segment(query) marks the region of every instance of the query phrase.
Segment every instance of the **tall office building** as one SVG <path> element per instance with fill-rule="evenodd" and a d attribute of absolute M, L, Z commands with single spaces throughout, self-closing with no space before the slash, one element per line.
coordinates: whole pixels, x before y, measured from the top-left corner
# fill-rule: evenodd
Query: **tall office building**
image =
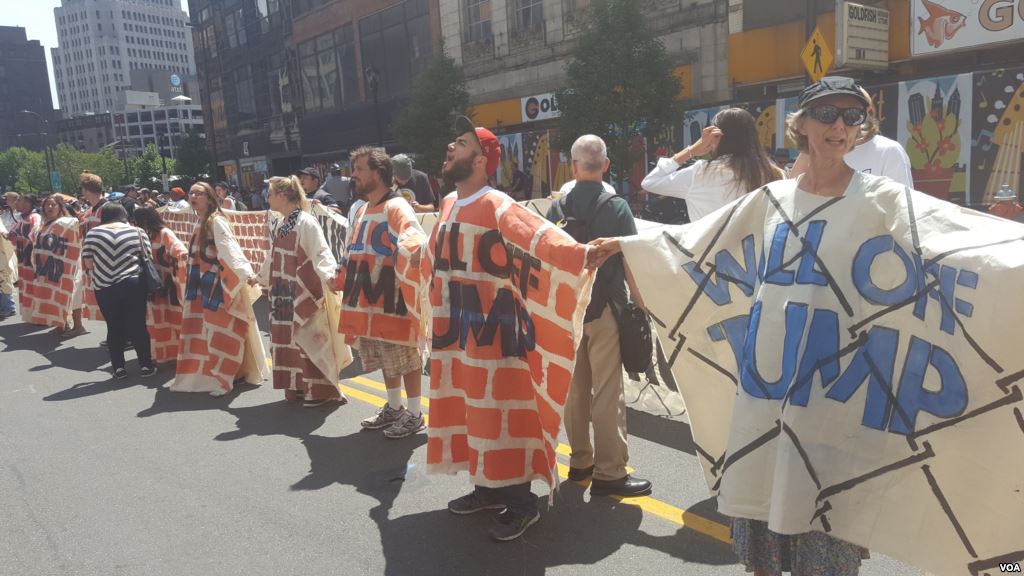
<path fill-rule="evenodd" d="M 60 107 L 65 118 L 119 109 L 125 106 L 125 90 L 154 91 L 151 86 L 133 86 L 133 71 L 137 82 L 140 75 L 166 74 L 172 87 L 180 86 L 182 80 L 196 75 L 191 29 L 187 28 L 188 17 L 180 7 L 180 0 L 62 0 L 62 5 L 54 9 L 59 46 L 51 50 Z"/>
<path fill-rule="evenodd" d="M 25 28 L 0 26 L 0 152 L 15 145 L 41 151 L 48 131 L 46 122 L 50 119 L 53 111 L 44 49 L 37 40 L 28 40 Z M 34 114 L 23 114 L 24 109 Z"/>

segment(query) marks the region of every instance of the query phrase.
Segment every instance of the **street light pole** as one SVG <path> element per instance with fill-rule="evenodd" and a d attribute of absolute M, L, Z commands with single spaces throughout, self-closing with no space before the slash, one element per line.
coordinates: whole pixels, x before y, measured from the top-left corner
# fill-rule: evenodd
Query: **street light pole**
<path fill-rule="evenodd" d="M 383 138 L 380 115 L 378 93 L 379 87 L 380 75 L 376 68 L 372 65 L 367 65 L 364 70 L 364 76 L 368 86 L 372 94 L 377 135 L 378 146 L 383 147 Z"/>
<path fill-rule="evenodd" d="M 38 123 L 37 131 L 44 156 L 44 160 L 47 170 L 47 175 L 53 188 L 53 173 L 55 169 L 55 159 L 52 154 L 49 143 L 48 121 L 39 114 L 33 111 L 25 109 L 18 113 L 29 115 L 34 117 Z M 52 191 L 57 192 L 57 190 Z"/>

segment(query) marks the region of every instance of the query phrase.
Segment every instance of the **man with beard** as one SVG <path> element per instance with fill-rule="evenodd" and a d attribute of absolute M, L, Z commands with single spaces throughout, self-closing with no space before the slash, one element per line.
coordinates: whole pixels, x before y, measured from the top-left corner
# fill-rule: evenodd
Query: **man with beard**
<path fill-rule="evenodd" d="M 490 534 L 496 541 L 516 540 L 540 518 L 536 497 L 531 491 L 532 479 L 543 480 L 551 490 L 558 480 L 555 451 L 576 348 L 582 334 L 582 316 L 589 297 L 592 275 L 584 272 L 589 247 L 578 243 L 551 223 L 487 184 L 500 162 L 500 145 L 493 133 L 460 116 L 442 171 L 446 181 L 455 183 L 455 191 L 444 198 L 420 274 L 430 276 L 429 299 L 432 306 L 431 399 L 427 457 L 428 473 L 454 474 L 467 470 L 474 486 L 473 492 L 447 503 L 450 513 L 464 515 L 490 509 L 504 510 Z"/>
<path fill-rule="evenodd" d="M 339 330 L 359 351 L 363 368 L 368 371 L 382 369 L 389 401 L 373 416 L 362 421 L 361 426 L 367 429 L 383 429 L 385 437 L 392 439 L 404 438 L 423 430 L 425 426 L 421 408 L 421 373 L 424 361 L 418 345 L 423 339 L 416 313 L 417 300 L 405 301 L 399 282 L 400 271 L 418 268 L 420 253 L 426 237 L 409 203 L 395 193 L 390 186 L 393 177 L 391 160 L 382 148 L 361 147 L 352 153 L 353 179 L 357 192 L 367 200 L 356 212 L 350 224 L 346 255 L 336 283 L 344 292 Z M 404 381 L 409 407 L 402 406 L 402 385 Z"/>

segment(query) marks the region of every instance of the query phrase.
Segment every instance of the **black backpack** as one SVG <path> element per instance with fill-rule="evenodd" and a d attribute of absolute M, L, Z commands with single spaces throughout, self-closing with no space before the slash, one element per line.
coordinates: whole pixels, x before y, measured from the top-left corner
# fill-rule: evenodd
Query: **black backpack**
<path fill-rule="evenodd" d="M 602 192 L 598 198 L 594 208 L 588 218 L 580 218 L 573 214 L 566 214 L 566 204 L 567 196 L 563 196 L 554 205 L 558 219 L 556 223 L 560 227 L 574 239 L 578 242 L 583 243 L 587 243 L 594 239 L 590 229 L 590 222 L 600 211 L 606 204 L 616 197 L 616 195 L 608 192 Z"/>

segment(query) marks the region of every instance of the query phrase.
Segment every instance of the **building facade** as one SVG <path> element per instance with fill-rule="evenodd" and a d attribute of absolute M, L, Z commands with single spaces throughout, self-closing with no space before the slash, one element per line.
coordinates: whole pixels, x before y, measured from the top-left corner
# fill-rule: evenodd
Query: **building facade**
<path fill-rule="evenodd" d="M 170 85 L 173 75 L 180 81 L 194 76 L 196 71 L 192 35 L 187 27 L 188 17 L 180 7 L 180 0 L 62 0 L 61 6 L 54 9 L 59 47 L 51 49 L 55 71 L 55 79 L 62 112 L 65 117 L 116 110 L 125 90 L 150 90 L 145 86 L 133 86 L 133 72 L 138 70 L 165 71 Z"/>
<path fill-rule="evenodd" d="M 50 131 L 49 124 L 53 115 L 53 108 L 44 49 L 37 40 L 28 40 L 25 28 L 0 26 L 0 151 L 17 146 L 41 151 Z M 24 109 L 37 115 L 23 114 Z"/>
<path fill-rule="evenodd" d="M 110 114 L 111 129 L 116 138 L 115 150 L 121 158 L 141 155 L 149 145 L 154 145 L 163 156 L 176 158 L 178 149 L 177 144 L 186 133 L 195 132 L 205 136 L 204 119 L 201 105 L 189 103 L 167 106 L 121 111 Z"/>
<path fill-rule="evenodd" d="M 117 144 L 114 136 L 111 112 L 79 116 L 74 118 L 60 119 L 56 121 L 57 130 L 56 139 L 58 143 L 70 146 L 84 152 L 95 153 L 102 149 Z"/>
<path fill-rule="evenodd" d="M 337 161 L 347 161 L 349 150 L 364 144 L 395 144 L 390 132 L 392 116 L 406 96 L 413 78 L 429 61 L 440 32 L 437 0 L 269 0 L 265 3 L 204 0 L 189 0 L 204 110 L 207 110 L 207 141 L 220 175 L 246 189 L 260 189 L 264 177 L 293 173 L 308 163 L 326 166 Z"/>

